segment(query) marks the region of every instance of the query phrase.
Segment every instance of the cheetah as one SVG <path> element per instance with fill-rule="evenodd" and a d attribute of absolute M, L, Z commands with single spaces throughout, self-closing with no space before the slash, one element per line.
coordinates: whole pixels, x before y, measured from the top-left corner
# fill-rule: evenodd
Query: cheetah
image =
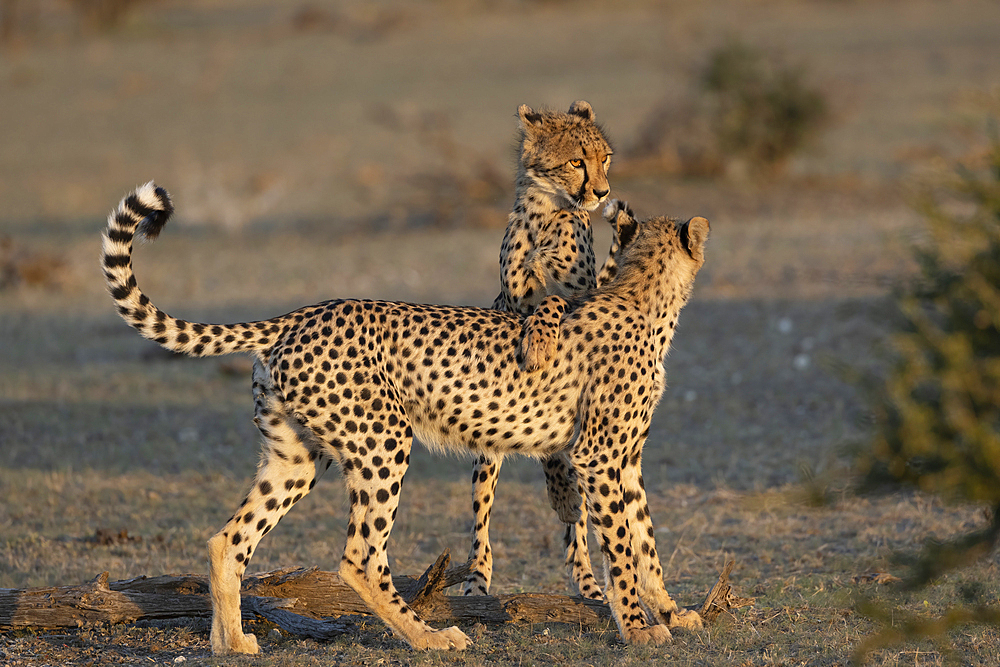
<path fill-rule="evenodd" d="M 534 111 L 527 105 L 519 106 L 519 156 L 514 203 L 500 251 L 501 292 L 493 303 L 493 308 L 528 316 L 521 344 L 524 370 L 537 372 L 554 354 L 561 317 L 565 308 L 562 297 L 607 283 L 617 272 L 622 234 L 617 218 L 609 218 L 613 232 L 611 249 L 601 271 L 597 274 L 589 213 L 607 198 L 610 188 L 607 176 L 613 152 L 589 102 L 575 101 L 566 113 L 550 110 Z M 587 543 L 587 514 L 566 454 L 558 454 L 542 461 L 551 504 L 565 525 L 566 560 L 574 587 L 580 595 L 594 600 L 604 597 L 593 576 Z M 470 572 L 463 586 L 464 595 L 488 595 L 492 576 L 492 551 L 489 541 L 489 522 L 501 460 L 481 455 L 473 469 L 473 507 L 475 518 L 469 560 Z"/>
<path fill-rule="evenodd" d="M 211 642 L 214 654 L 259 652 L 256 638 L 241 627 L 240 581 L 261 538 L 314 486 L 317 471 L 336 460 L 350 493 L 349 523 L 339 574 L 375 614 L 414 649 L 465 649 L 471 641 L 457 626 L 436 630 L 420 619 L 393 587 L 386 550 L 414 437 L 436 450 L 503 456 L 514 453 L 543 458 L 565 450 L 582 485 L 608 570 L 607 600 L 623 641 L 638 644 L 667 642 L 675 619 L 698 614 L 680 610 L 665 589 L 640 470 L 643 446 L 665 383 L 664 361 L 681 310 L 702 264 L 710 224 L 702 217 L 682 223 L 662 216 L 641 223 L 623 257 L 618 278 L 608 285 L 568 298 L 555 352 L 546 369 L 533 373 L 523 372 L 517 342 L 523 334 L 523 317 L 498 310 L 349 299 L 329 300 L 263 321 L 209 325 L 176 318 L 157 308 L 138 286 L 130 260 L 135 236 L 156 238 L 174 210 L 168 193 L 150 182 L 125 197 L 110 215 L 103 235 L 101 261 L 109 291 L 122 318 L 143 336 L 172 351 L 197 357 L 243 352 L 252 355 L 255 422 L 263 438 L 261 461 L 248 493 L 224 527 L 208 541 L 212 619 Z"/>

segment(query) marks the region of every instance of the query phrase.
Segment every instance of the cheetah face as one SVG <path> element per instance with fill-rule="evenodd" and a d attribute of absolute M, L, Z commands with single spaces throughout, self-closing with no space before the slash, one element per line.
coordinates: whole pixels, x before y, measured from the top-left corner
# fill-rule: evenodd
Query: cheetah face
<path fill-rule="evenodd" d="M 613 151 L 600 126 L 596 124 L 593 110 L 587 102 L 579 101 L 573 104 L 567 113 L 548 111 L 535 112 L 525 104 L 518 109 L 522 133 L 520 157 L 520 168 L 539 190 L 550 196 L 559 207 L 592 211 L 608 198 L 610 187 L 607 176 Z"/>

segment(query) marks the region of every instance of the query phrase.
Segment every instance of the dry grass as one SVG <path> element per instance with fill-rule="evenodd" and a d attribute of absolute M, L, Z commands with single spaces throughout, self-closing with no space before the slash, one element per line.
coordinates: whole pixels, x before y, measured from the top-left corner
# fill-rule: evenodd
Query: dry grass
<path fill-rule="evenodd" d="M 639 664 L 654 657 L 695 664 L 842 664 L 859 640 L 876 627 L 852 609 L 856 594 L 892 601 L 898 596 L 860 576 L 873 572 L 903 572 L 891 559 L 893 549 L 915 549 L 924 538 L 948 536 L 975 526 L 981 519 L 976 512 L 909 495 L 875 500 L 843 496 L 819 510 L 802 505 L 794 487 L 747 495 L 725 490 L 706 492 L 696 485 L 673 485 L 654 494 L 652 508 L 671 591 L 684 603 L 696 604 L 726 556 L 737 559 L 736 583 L 742 593 L 755 596 L 758 604 L 704 633 L 679 635 L 673 645 L 657 650 L 620 647 L 614 628 L 586 629 L 555 625 L 526 628 L 465 628 L 478 639 L 473 649 L 457 657 L 413 654 L 374 620 L 359 624 L 359 635 L 324 644 L 276 636 L 265 623 L 257 625 L 266 653 L 252 664 L 311 664 L 314 659 L 363 664 L 395 663 L 408 664 Z M 159 475 L 137 472 L 118 475 L 90 471 L 5 474 L 0 481 L 6 500 L 18 499 L 0 551 L 1 586 L 81 582 L 106 569 L 114 578 L 203 570 L 205 539 L 225 520 L 227 510 L 240 495 L 242 480 L 199 472 Z M 557 526 L 543 500 L 544 493 L 532 465 L 509 465 L 500 488 L 495 534 L 498 590 L 563 592 L 566 587 L 559 556 Z M 455 462 L 431 473 L 424 453 L 418 455 L 390 547 L 396 572 L 418 572 L 445 547 L 460 554 L 467 545 L 467 484 L 448 480 L 465 477 L 466 467 Z M 144 623 L 134 629 L 102 627 L 63 636 L 20 631 L 8 636 L 9 646 L 55 659 L 54 644 L 69 643 L 62 664 L 85 664 L 96 649 L 162 662 L 180 654 L 207 663 L 207 624 L 196 621 L 180 628 Z M 324 481 L 260 546 L 253 567 L 263 569 L 292 565 L 335 567 L 343 537 L 345 509 L 342 490 L 336 478 Z M 998 581 L 995 561 L 943 580 L 926 598 L 911 599 L 908 609 L 933 614 L 962 596 L 965 580 Z M 966 664 L 990 664 L 996 632 L 967 627 L 953 638 Z M 92 538 L 100 528 L 127 529 L 132 539 L 102 544 Z M 873 664 L 895 664 L 906 653 L 884 652 Z M 978 591 L 986 599 L 996 599 L 995 582 Z M 924 647 L 926 664 L 934 664 L 935 647 Z M 210 664 L 245 664 L 242 658 Z"/>
<path fill-rule="evenodd" d="M 412 654 L 373 620 L 362 624 L 357 636 L 325 644 L 276 637 L 265 623 L 257 625 L 266 653 L 251 664 L 631 664 L 663 658 L 683 664 L 841 664 L 875 625 L 854 611 L 856 593 L 896 600 L 887 588 L 853 578 L 873 572 L 905 573 L 891 555 L 974 527 L 982 519 L 975 508 L 955 508 L 915 495 L 869 500 L 844 492 L 844 448 L 869 433 L 865 406 L 854 390 L 830 371 L 830 359 L 877 367 L 884 301 L 874 285 L 803 279 L 781 299 L 731 295 L 736 277 L 752 272 L 739 234 L 779 250 L 789 237 L 823 239 L 826 225 L 790 227 L 760 222 L 738 231 L 723 226 L 704 285 L 686 311 L 667 367 L 671 385 L 655 420 L 643 467 L 669 587 L 683 603 L 694 604 L 705 594 L 725 557 L 738 560 L 734 581 L 740 593 L 757 597 L 757 605 L 704 634 L 679 636 L 671 646 L 656 651 L 619 646 L 613 628 L 465 628 L 478 638 L 474 649 L 460 656 Z M 254 469 L 257 439 L 251 423 L 247 368 L 237 360 L 189 360 L 163 355 L 118 321 L 98 283 L 70 292 L 7 291 L 0 334 L 6 342 L 0 408 L 0 588 L 84 582 L 105 569 L 115 578 L 204 570 L 204 542 L 227 518 Z M 358 237 L 317 244 L 317 236 L 240 236 L 176 229 L 153 246 L 140 249 L 136 270 L 159 305 L 178 314 L 224 320 L 262 316 L 333 292 L 463 301 L 491 292 L 492 271 L 470 272 L 468 264 L 488 265 L 489 231 L 426 231 L 401 237 Z M 566 591 L 560 553 L 560 530 L 546 502 L 537 464 L 516 460 L 504 466 L 494 522 L 497 591 Z M 437 459 L 417 447 L 390 549 L 395 572 L 420 572 L 446 547 L 459 557 L 466 552 L 471 519 L 467 460 Z M 97 656 L 163 663 L 182 655 L 194 664 L 246 664 L 246 659 L 210 660 L 204 622 L 180 627 L 144 624 L 59 634 L 19 632 L 4 634 L 0 650 L 26 664 L 86 664 Z M 338 476 L 332 471 L 261 544 L 251 567 L 260 570 L 297 565 L 335 569 L 343 543 L 346 501 Z M 909 609 L 931 614 L 962 598 L 966 580 L 998 581 L 996 560 L 949 578 L 926 599 L 902 600 Z M 953 639 L 968 664 L 987 664 L 996 633 L 967 627 Z M 908 647 L 875 655 L 874 664 L 912 664 L 918 647 L 921 665 L 942 661 L 938 646 Z M 70 237 L 65 250 L 71 271 L 92 261 L 92 243 Z M 462 272 L 477 277 L 458 287 L 444 278 Z M 759 290 L 779 290 L 780 273 L 758 285 Z M 240 267 L 265 264 L 277 281 Z M 132 539 L 104 541 L 94 536 L 123 531 Z M 987 601 L 999 595 L 994 583 L 979 592 Z M 188 269 L 194 279 L 177 284 L 173 276 Z M 843 256 L 868 261 L 845 246 Z M 259 304 L 245 294 L 270 295 Z M 416 277 L 394 272 L 410 266 Z M 836 271 L 859 270 L 841 262 Z M 814 477 L 803 486 L 803 469 Z"/>

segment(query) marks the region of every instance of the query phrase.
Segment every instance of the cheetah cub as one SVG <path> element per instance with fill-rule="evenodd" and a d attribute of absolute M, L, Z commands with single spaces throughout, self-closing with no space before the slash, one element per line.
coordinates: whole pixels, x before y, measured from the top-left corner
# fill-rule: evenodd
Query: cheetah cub
<path fill-rule="evenodd" d="M 560 321 L 567 307 L 563 298 L 607 283 L 617 272 L 619 256 L 634 227 L 634 219 L 619 216 L 609 217 L 613 232 L 611 251 L 601 271 L 597 273 L 590 213 L 606 199 L 610 191 L 607 175 L 613 151 L 589 103 L 577 100 L 566 113 L 549 110 L 535 111 L 525 104 L 519 107 L 519 159 L 515 187 L 515 202 L 500 250 L 501 291 L 492 307 L 528 316 L 520 346 L 520 361 L 525 371 L 536 372 L 545 367 L 556 351 Z M 566 558 L 575 588 L 584 596 L 596 600 L 603 596 L 594 578 L 587 547 L 587 517 L 581 494 L 566 455 L 561 454 L 542 460 L 550 501 L 566 526 Z M 488 595 L 492 572 L 492 554 L 489 542 L 490 514 L 501 461 L 481 456 L 473 470 L 473 504 L 475 520 L 470 558 L 471 570 L 463 588 L 465 595 Z"/>

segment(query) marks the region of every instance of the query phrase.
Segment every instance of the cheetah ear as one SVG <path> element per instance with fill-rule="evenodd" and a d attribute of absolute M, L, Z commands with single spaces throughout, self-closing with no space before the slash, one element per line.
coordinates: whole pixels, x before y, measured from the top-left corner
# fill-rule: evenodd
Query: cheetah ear
<path fill-rule="evenodd" d="M 694 217 L 682 225 L 680 231 L 681 239 L 691 256 L 696 259 L 703 258 L 704 246 L 707 240 L 710 228 L 709 221 L 703 217 Z"/>
<path fill-rule="evenodd" d="M 527 104 L 523 104 L 518 107 L 518 116 L 520 120 L 521 129 L 526 133 L 531 134 L 533 130 L 541 127 L 542 123 L 542 118 L 541 114 L 534 111 Z"/>
<path fill-rule="evenodd" d="M 587 102 L 579 99 L 570 106 L 568 113 L 582 118 L 585 120 L 592 122 L 595 120 L 595 115 L 591 105 Z"/>

